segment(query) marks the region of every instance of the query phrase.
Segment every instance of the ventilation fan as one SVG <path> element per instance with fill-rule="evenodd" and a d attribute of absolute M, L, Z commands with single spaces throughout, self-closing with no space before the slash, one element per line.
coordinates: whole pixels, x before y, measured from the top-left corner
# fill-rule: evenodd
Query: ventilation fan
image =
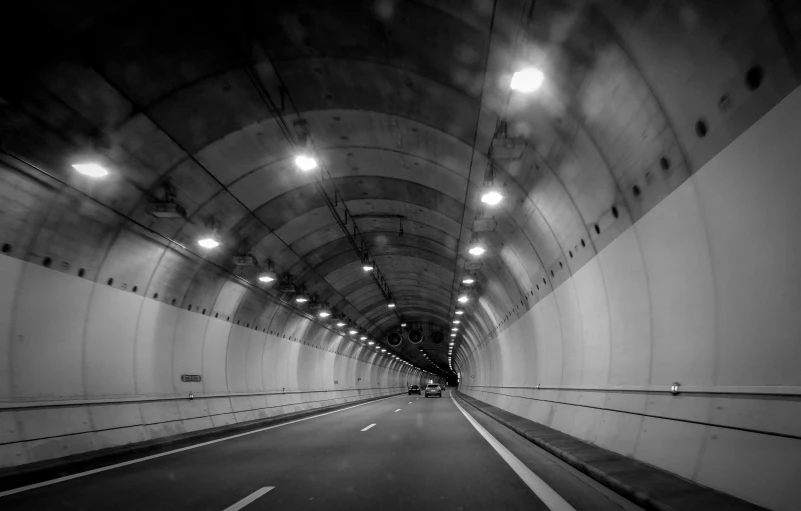
<path fill-rule="evenodd" d="M 423 342 L 424 336 L 423 331 L 419 329 L 412 329 L 408 335 L 408 339 L 411 344 L 417 345 Z"/>
<path fill-rule="evenodd" d="M 398 347 L 401 343 L 403 339 L 400 333 L 398 332 L 391 332 L 387 337 L 387 342 L 390 346 L 394 347 Z"/>
<path fill-rule="evenodd" d="M 440 330 L 434 330 L 430 335 L 430 336 L 432 343 L 437 344 L 441 344 L 444 340 L 444 335 L 442 331 Z"/>

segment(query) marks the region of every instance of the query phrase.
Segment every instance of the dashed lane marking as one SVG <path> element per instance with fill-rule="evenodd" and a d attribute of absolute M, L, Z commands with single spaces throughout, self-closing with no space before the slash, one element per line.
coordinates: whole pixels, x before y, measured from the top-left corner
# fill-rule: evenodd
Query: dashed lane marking
<path fill-rule="evenodd" d="M 400 411 L 402 409 L 396 409 L 395 412 L 396 413 Z"/>
<path fill-rule="evenodd" d="M 376 425 L 376 423 L 373 423 L 366 427 L 361 430 L 362 431 L 366 431 L 370 429 Z"/>
<path fill-rule="evenodd" d="M 268 492 L 275 488 L 273 487 L 263 487 L 258 490 L 247 497 L 232 505 L 225 509 L 224 511 L 238 511 L 242 509 L 249 504 L 253 502 Z"/>

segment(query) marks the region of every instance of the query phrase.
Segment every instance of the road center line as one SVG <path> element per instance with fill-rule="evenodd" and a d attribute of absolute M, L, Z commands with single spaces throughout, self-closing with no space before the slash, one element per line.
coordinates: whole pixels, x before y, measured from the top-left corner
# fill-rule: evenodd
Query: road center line
<path fill-rule="evenodd" d="M 456 406 L 478 432 L 515 472 L 532 491 L 551 511 L 577 511 L 573 507 L 533 472 L 461 407 L 451 394 L 451 399 Z"/>
<path fill-rule="evenodd" d="M 275 488 L 273 487 L 263 487 L 258 490 L 247 497 L 227 508 L 223 511 L 238 511 L 259 498 L 268 492 Z"/>
<path fill-rule="evenodd" d="M 396 409 L 395 412 L 396 413 L 400 411 L 402 409 Z"/>
<path fill-rule="evenodd" d="M 6 496 L 78 478 L 134 464 L 193 449 L 237 438 L 304 421 L 340 412 L 354 408 L 374 403 L 395 397 L 391 396 L 340 409 L 294 420 L 250 431 L 181 448 L 124 462 L 82 472 L 5 491 L 0 492 L 0 498 Z"/>
<path fill-rule="evenodd" d="M 376 423 L 373 423 L 366 427 L 361 430 L 362 432 L 370 429 L 376 425 Z"/>

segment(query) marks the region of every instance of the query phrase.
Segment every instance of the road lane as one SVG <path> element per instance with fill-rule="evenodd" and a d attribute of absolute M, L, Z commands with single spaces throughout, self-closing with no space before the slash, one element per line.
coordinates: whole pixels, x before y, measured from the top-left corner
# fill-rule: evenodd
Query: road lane
<path fill-rule="evenodd" d="M 0 498 L 0 506 L 4 511 L 29 509 L 126 510 L 223 511 L 240 503 L 245 511 L 352 509 L 479 510 L 527 509 L 544 511 L 548 509 L 463 415 L 445 392 L 442 399 L 417 399 L 408 403 L 408 396 L 401 395 L 338 412 L 282 426 L 10 496 Z M 580 511 L 592 509 L 598 499 L 609 505 L 609 497 L 583 483 L 576 483 L 574 474 L 544 462 L 531 469 L 550 471 L 541 477 L 558 492 L 580 492 L 567 498 Z M 527 464 L 541 456 L 536 446 L 513 440 L 514 434 L 496 423 L 487 425 L 487 418 L 472 415 Z"/>

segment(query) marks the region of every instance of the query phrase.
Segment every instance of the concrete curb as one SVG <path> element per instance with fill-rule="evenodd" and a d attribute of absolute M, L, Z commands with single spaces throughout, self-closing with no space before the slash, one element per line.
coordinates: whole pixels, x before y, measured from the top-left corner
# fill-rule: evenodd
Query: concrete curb
<path fill-rule="evenodd" d="M 453 392 L 457 399 L 502 424 L 524 438 L 632 502 L 649 511 L 768 511 L 767 509 L 695 483 L 668 472 L 593 445 L 478 400 L 457 391 Z M 567 437 L 572 448 L 588 457 L 618 465 L 615 475 L 585 460 L 553 442 L 557 437 Z M 543 433 L 553 437 L 552 441 L 545 440 Z M 533 434 L 532 430 L 539 430 L 540 435 Z M 625 465 L 624 469 L 620 469 L 619 465 Z M 638 477 L 643 481 L 636 481 Z"/>
<path fill-rule="evenodd" d="M 374 401 L 405 394 L 405 391 L 380 396 L 351 401 L 344 403 L 284 414 L 272 417 L 212 428 L 119 446 L 96 450 L 55 459 L 0 469 L 0 492 L 110 465 L 228 436 L 262 428 Z"/>

